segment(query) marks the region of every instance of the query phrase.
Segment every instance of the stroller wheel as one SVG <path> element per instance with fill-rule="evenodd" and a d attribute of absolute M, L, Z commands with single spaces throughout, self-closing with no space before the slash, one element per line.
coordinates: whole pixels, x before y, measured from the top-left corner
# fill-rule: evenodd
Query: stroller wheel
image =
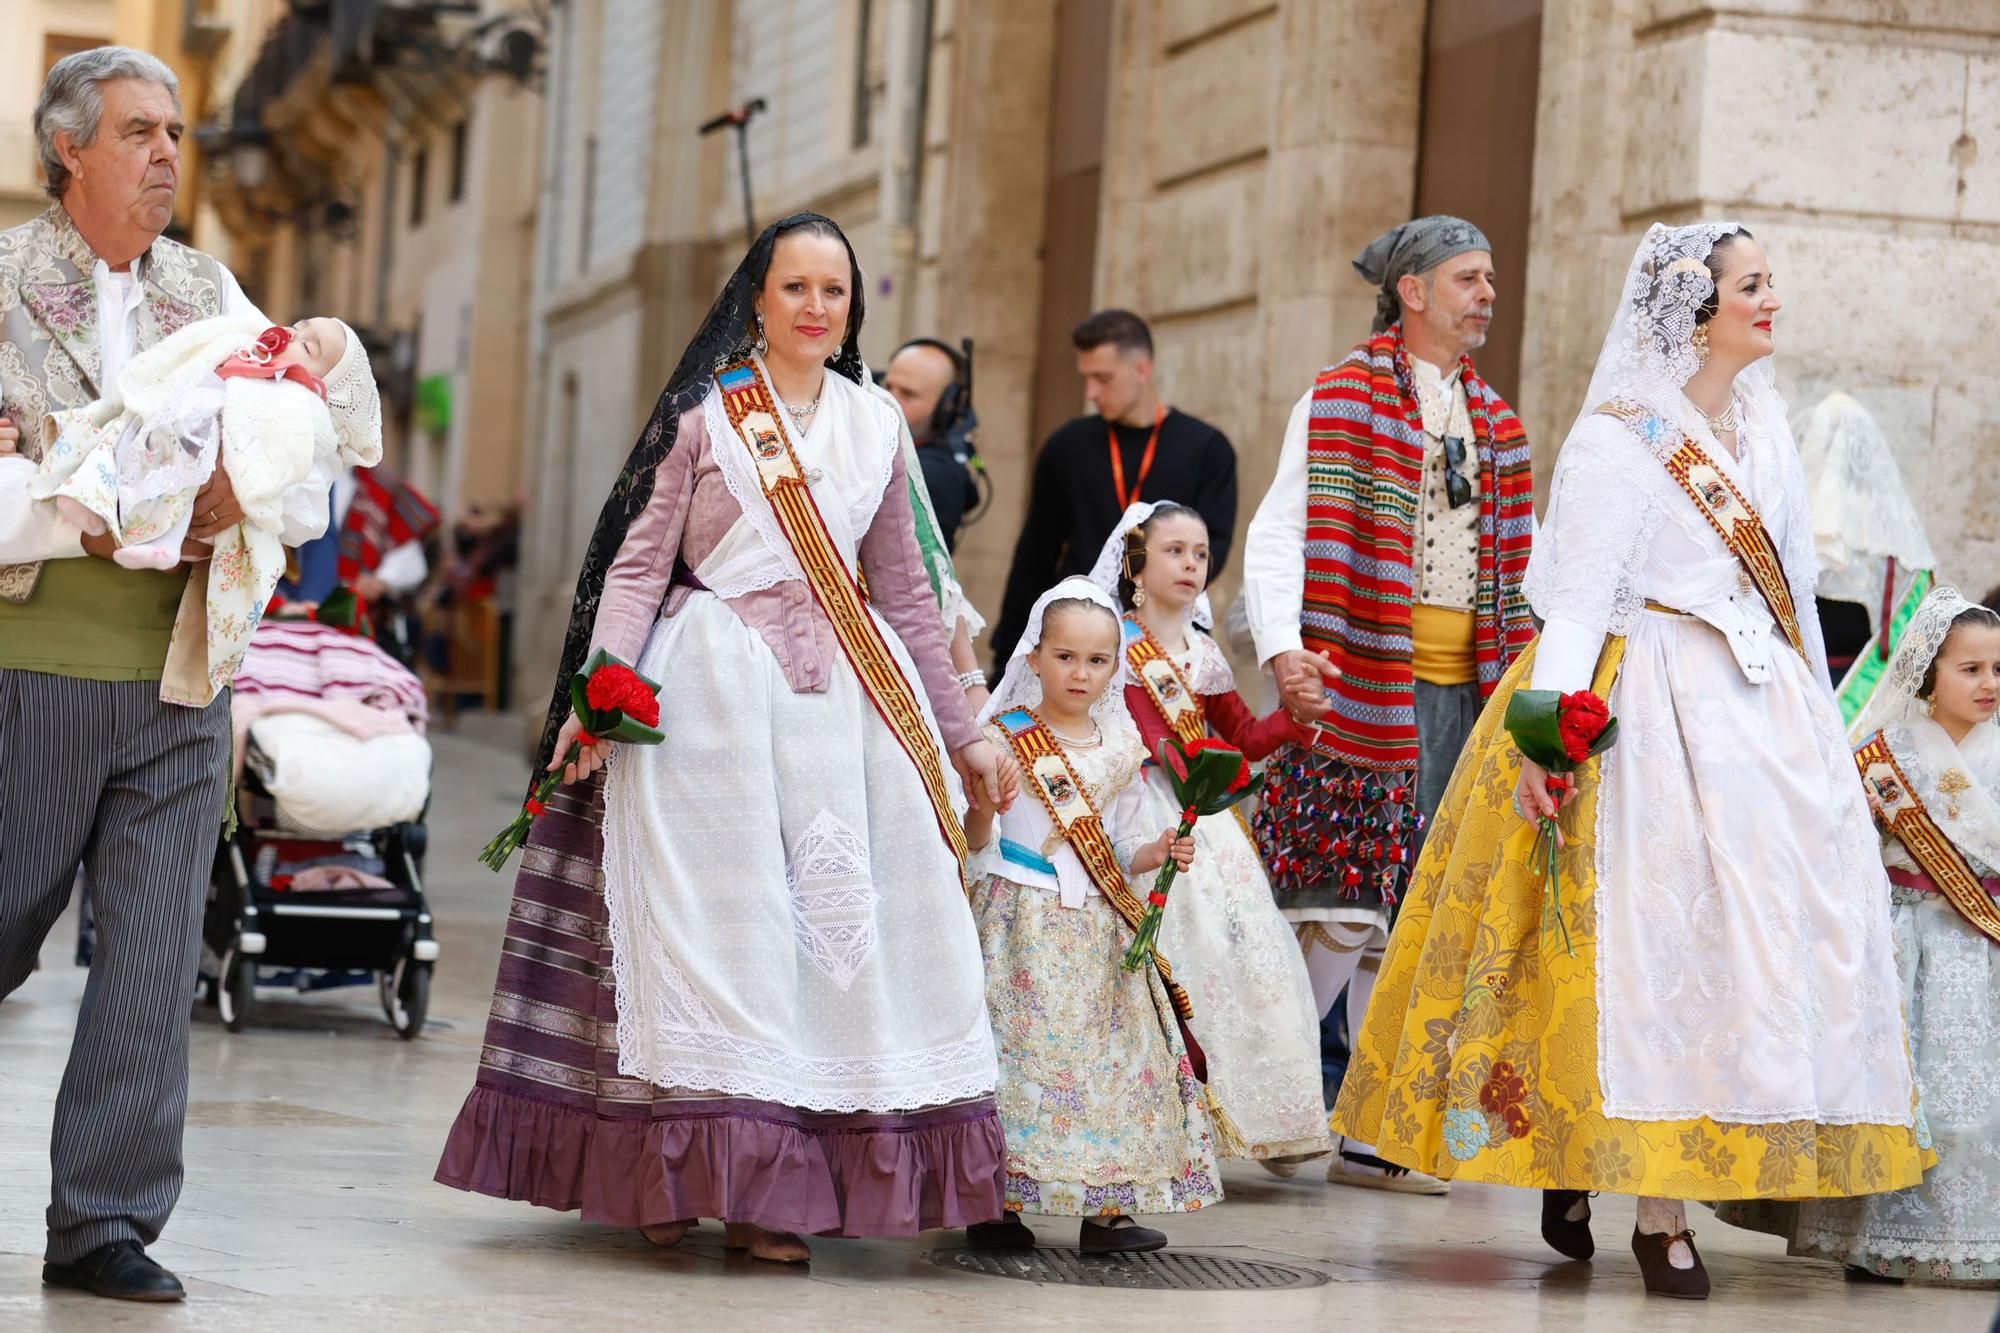
<path fill-rule="evenodd" d="M 385 1014 L 399 1036 L 405 1040 L 412 1040 L 421 1033 L 427 1013 L 432 967 L 432 963 L 415 961 L 406 956 L 398 960 L 393 970 L 378 973 L 378 986 Z"/>
<path fill-rule="evenodd" d="M 256 967 L 255 962 L 242 957 L 232 945 L 223 956 L 220 983 L 216 994 L 220 1016 L 227 1030 L 238 1033 L 246 1026 L 254 1001 Z"/>

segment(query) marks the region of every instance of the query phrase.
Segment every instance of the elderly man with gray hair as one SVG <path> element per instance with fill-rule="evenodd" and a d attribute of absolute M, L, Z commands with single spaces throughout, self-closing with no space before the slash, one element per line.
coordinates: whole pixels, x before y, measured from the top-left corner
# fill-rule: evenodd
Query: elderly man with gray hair
<path fill-rule="evenodd" d="M 206 881 L 223 819 L 232 745 L 227 692 L 200 708 L 161 700 L 167 652 L 177 633 L 203 633 L 208 539 L 243 518 L 224 467 L 196 495 L 184 563 L 168 570 L 120 567 L 112 534 L 86 535 L 27 491 L 51 435 L 50 414 L 115 396 L 123 365 L 198 318 L 257 312 L 221 263 L 162 236 L 173 216 L 183 129 L 176 75 L 151 54 L 109 46 L 68 56 L 51 69 L 32 122 L 53 207 L 0 240 L 0 628 L 0 998 L 16 991 L 34 970 L 40 945 L 65 905 L 76 867 L 85 866 L 99 938 L 54 1116 L 44 1282 L 129 1300 L 181 1300 L 182 1285 L 143 1252 L 158 1236 L 180 1192 L 191 998 Z M 329 472 L 284 492 L 286 544 L 316 537 L 326 524 Z"/>
<path fill-rule="evenodd" d="M 1452 216 L 1430 216 L 1399 225 L 1368 245 L 1353 266 L 1378 291 L 1374 334 L 1321 374 L 1293 409 L 1273 482 L 1247 532 L 1244 593 L 1257 651 L 1296 717 L 1317 721 L 1317 742 L 1276 756 L 1255 827 L 1280 905 L 1296 925 L 1323 1018 L 1346 988 L 1349 1023 L 1358 1030 L 1395 903 L 1484 698 L 1534 635 L 1521 584 L 1532 538 L 1532 482 L 1528 442 L 1516 416 L 1476 371 L 1469 354 L 1485 344 L 1496 292 L 1490 243 L 1476 225 Z M 1345 1142 L 1328 1172 L 1331 1181 L 1419 1193 L 1444 1193 L 1445 1183 L 1378 1158 L 1370 1146 Z"/>

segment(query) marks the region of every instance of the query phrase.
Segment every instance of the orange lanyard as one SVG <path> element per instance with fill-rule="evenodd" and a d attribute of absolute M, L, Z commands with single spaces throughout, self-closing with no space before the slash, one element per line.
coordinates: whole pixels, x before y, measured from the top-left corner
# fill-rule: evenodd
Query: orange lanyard
<path fill-rule="evenodd" d="M 1141 492 L 1155 460 L 1156 450 L 1167 409 L 1163 404 L 1158 410 L 1155 423 L 1142 457 L 1137 482 L 1128 496 L 1126 489 L 1122 452 L 1116 432 L 1115 424 L 1107 420 L 1110 458 L 1115 488 L 1121 513 L 1139 500 Z"/>

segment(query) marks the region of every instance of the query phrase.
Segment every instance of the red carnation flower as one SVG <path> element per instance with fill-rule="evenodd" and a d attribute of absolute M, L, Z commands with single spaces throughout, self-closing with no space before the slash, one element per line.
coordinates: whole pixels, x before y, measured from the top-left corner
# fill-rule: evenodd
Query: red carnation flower
<path fill-rule="evenodd" d="M 1558 728 L 1564 751 L 1572 761 L 1581 764 L 1590 757 L 1591 749 L 1610 721 L 1608 706 L 1592 692 L 1581 691 L 1561 696 L 1558 708 Z"/>
<path fill-rule="evenodd" d="M 615 710 L 634 720 L 649 726 L 657 726 L 659 718 L 659 704 L 657 696 L 630 668 L 611 663 L 591 674 L 586 687 L 586 698 L 593 709 L 606 712 Z"/>

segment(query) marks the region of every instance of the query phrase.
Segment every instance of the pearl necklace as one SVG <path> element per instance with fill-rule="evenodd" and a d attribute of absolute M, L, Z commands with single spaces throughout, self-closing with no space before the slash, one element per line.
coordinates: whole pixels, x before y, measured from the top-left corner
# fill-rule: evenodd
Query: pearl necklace
<path fill-rule="evenodd" d="M 1093 732 L 1090 737 L 1082 738 L 1071 736 L 1059 730 L 1052 725 L 1045 723 L 1052 734 L 1075 749 L 1092 749 L 1101 745 L 1104 739 L 1101 727 L 1093 723 Z"/>
<path fill-rule="evenodd" d="M 1718 415 L 1711 415 L 1697 407 L 1709 429 L 1716 438 L 1720 439 L 1723 435 L 1737 431 L 1740 425 L 1740 416 L 1737 401 L 1732 397 L 1725 411 Z"/>

